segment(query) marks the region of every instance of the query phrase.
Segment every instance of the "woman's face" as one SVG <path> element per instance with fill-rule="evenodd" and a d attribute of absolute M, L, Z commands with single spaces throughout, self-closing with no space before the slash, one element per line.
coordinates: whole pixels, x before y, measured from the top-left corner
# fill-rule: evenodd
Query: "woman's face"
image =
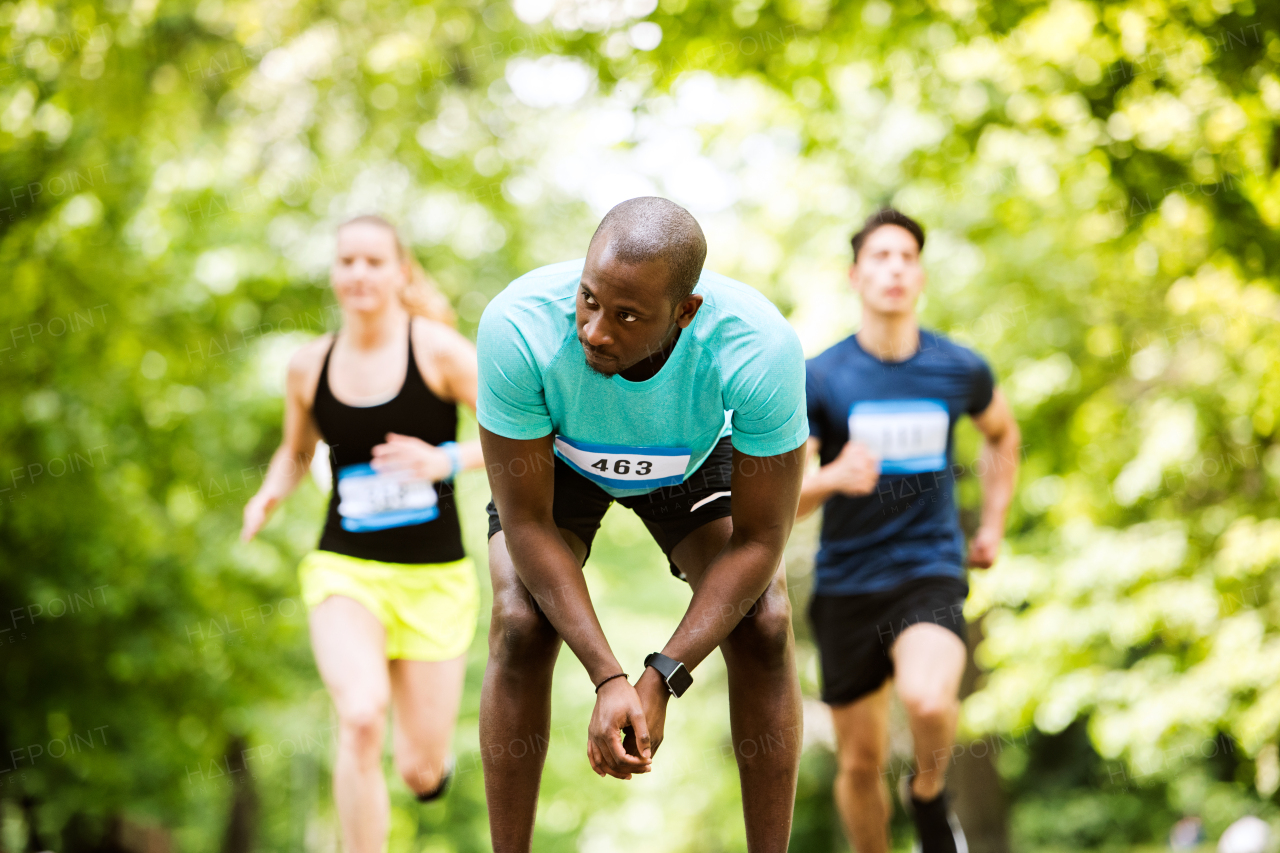
<path fill-rule="evenodd" d="M 375 223 L 359 222 L 343 226 L 338 230 L 336 254 L 331 271 L 331 282 L 340 305 L 344 310 L 365 313 L 379 313 L 394 303 L 407 279 L 406 266 L 399 257 L 395 238 L 390 230 Z"/>

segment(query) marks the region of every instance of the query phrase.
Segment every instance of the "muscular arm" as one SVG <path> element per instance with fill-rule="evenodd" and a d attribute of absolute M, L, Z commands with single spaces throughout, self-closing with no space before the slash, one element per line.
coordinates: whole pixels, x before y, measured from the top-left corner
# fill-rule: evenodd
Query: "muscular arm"
<path fill-rule="evenodd" d="M 480 434 L 494 502 L 500 515 L 507 546 L 517 573 L 554 627 L 582 663 L 594 684 L 622 670 L 612 651 L 598 621 L 578 560 L 560 535 L 552 516 L 554 481 L 553 435 L 527 441 L 504 438 L 481 427 Z"/>
<path fill-rule="evenodd" d="M 801 486 L 805 450 L 803 446 L 791 452 L 771 457 L 753 457 L 734 450 L 731 486 L 733 532 L 722 551 L 712 560 L 679 626 L 664 648 L 663 653 L 683 663 L 691 671 L 722 642 L 762 595 L 778 569 L 795 517 Z"/>
<path fill-rule="evenodd" d="M 985 439 L 976 468 L 982 487 L 983 500 L 979 528 L 970 547 L 970 564 L 980 568 L 989 567 L 994 562 L 1004 531 L 1007 512 L 1013 496 L 1018 466 L 1018 456 L 1021 438 L 1019 429 L 1006 399 L 1000 390 L 996 388 L 991 402 L 985 410 L 973 417 L 973 422 Z"/>
<path fill-rule="evenodd" d="M 582 663 L 594 685 L 623 671 L 611 650 L 595 612 L 578 560 L 561 536 L 553 518 L 554 472 L 553 435 L 531 440 L 506 439 L 481 427 L 480 435 L 493 498 L 501 519 L 506 547 L 519 578 L 537 602 L 549 621 Z M 588 730 L 588 757 L 597 774 L 629 779 L 633 773 L 650 771 L 651 755 L 645 711 L 633 686 L 624 678 L 614 678 L 597 690 L 596 704 Z M 637 753 L 628 754 L 623 747 L 621 729 L 631 727 L 638 741 Z"/>

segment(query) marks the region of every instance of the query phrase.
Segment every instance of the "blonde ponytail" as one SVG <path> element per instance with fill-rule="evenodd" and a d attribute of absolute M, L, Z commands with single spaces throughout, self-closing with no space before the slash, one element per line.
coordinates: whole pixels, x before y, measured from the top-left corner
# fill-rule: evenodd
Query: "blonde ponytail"
<path fill-rule="evenodd" d="M 410 267 L 410 279 L 399 294 L 401 302 L 410 315 L 421 316 L 451 326 L 455 326 L 455 314 L 449 301 L 439 289 L 435 282 L 412 255 L 408 255 L 407 260 Z"/>
<path fill-rule="evenodd" d="M 412 315 L 422 317 L 451 326 L 455 326 L 456 316 L 448 299 L 440 290 L 434 280 L 425 270 L 401 240 L 397 230 L 387 219 L 377 215 L 361 215 L 345 221 L 339 228 L 358 223 L 371 223 L 387 229 L 392 234 L 400 259 L 408 264 L 410 271 L 409 279 L 399 294 L 402 305 Z"/>

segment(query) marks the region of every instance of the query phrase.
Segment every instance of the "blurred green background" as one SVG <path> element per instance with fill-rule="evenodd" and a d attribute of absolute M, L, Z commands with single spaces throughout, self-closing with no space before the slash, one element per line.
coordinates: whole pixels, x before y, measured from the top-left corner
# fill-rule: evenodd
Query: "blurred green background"
<path fill-rule="evenodd" d="M 623 197 L 657 192 L 691 208 L 710 237 L 710 267 L 762 289 L 790 316 L 811 355 L 857 328 L 857 305 L 845 286 L 849 233 L 880 202 L 896 203 L 928 228 L 925 321 L 989 357 L 1023 427 L 1023 467 L 1002 561 L 974 580 L 968 615 L 981 622 L 954 778 L 973 851 L 1160 848 L 1180 816 L 1201 817 L 1210 841 L 1243 813 L 1278 821 L 1280 709 L 1280 446 L 1280 238 L 1280 6 L 1247 0 L 1089 2 L 740 0 L 537 0 L 412 3 L 357 0 L 72 0 L 0 2 L 0 712 L 0 850 L 327 851 L 339 848 L 329 784 L 334 719 L 312 663 L 293 569 L 318 537 L 325 493 L 308 481 L 254 544 L 236 542 L 240 515 L 280 437 L 284 361 L 297 346 L 339 320 L 326 279 L 337 221 L 373 210 L 390 216 L 453 301 L 469 335 L 488 299 L 524 270 L 581 255 L 599 215 Z M 593 698 L 579 664 L 563 653 L 535 846 L 546 851 L 713 851 L 745 848 L 719 657 L 709 660 L 694 692 L 674 706 L 655 774 L 626 783 L 595 778 L 585 761 L 584 732 Z M 619 659 L 636 662 L 672 631 L 688 599 L 633 516 L 611 511 L 586 573 Z M 487 614 L 473 646 L 458 740 L 459 782 L 445 803 L 419 807 L 394 778 L 391 853 L 488 849 L 475 726 Z M 846 850 L 828 793 L 835 765 L 804 613 L 816 526 L 799 525 L 787 553 L 807 711 L 793 850 Z M 472 473 L 462 483 L 467 544 L 483 569 L 485 480 Z M 967 525 L 979 503 L 970 471 L 959 482 Z M 975 458 L 976 433 L 960 433 L 960 462 Z"/>

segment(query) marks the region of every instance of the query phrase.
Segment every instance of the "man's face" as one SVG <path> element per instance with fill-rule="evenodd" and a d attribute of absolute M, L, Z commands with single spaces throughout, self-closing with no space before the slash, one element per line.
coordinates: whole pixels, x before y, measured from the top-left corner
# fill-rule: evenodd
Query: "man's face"
<path fill-rule="evenodd" d="M 925 284 L 925 275 L 920 263 L 919 250 L 915 237 L 910 232 L 898 225 L 882 225 L 868 235 L 850 272 L 850 278 L 855 290 L 861 297 L 865 310 L 886 315 L 899 315 L 912 312 Z"/>
<path fill-rule="evenodd" d="M 665 261 L 651 261 L 634 264 L 621 263 L 609 252 L 607 239 L 598 239 L 589 250 L 576 299 L 576 322 L 578 335 L 588 366 L 605 377 L 617 374 L 662 351 L 670 341 L 676 326 L 687 328 L 702 301 L 702 296 L 691 296 L 673 306 L 668 295 L 669 269 Z"/>

